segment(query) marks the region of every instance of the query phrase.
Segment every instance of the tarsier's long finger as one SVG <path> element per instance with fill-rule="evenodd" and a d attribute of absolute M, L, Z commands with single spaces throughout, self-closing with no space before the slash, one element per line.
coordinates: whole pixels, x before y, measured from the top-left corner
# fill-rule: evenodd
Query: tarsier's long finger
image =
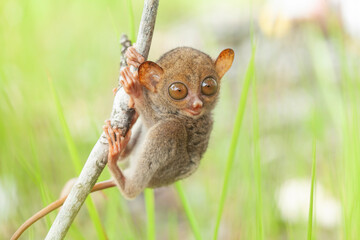
<path fill-rule="evenodd" d="M 135 49 L 134 46 L 130 46 L 132 47 L 127 48 L 127 51 L 126 49 L 125 55 L 127 58 L 131 58 L 136 59 L 136 53 L 135 55 L 133 50 Z"/>
<path fill-rule="evenodd" d="M 138 58 L 136 54 L 135 55 L 133 50 L 132 52 L 130 49 L 128 49 L 125 54 L 127 63 L 128 65 L 132 65 L 132 62 L 136 64 L 136 65 L 140 64 Z"/>
<path fill-rule="evenodd" d="M 137 71 L 133 72 L 129 71 L 128 74 L 132 77 L 130 77 L 132 81 L 132 83 L 135 84 L 133 85 L 137 87 L 139 83 L 138 74 L 138 72 Z"/>
<path fill-rule="evenodd" d="M 117 155 L 119 154 L 119 151 L 116 140 L 114 143 L 114 149 L 112 155 L 114 159 L 117 159 Z"/>
<path fill-rule="evenodd" d="M 124 67 L 126 68 L 122 69 L 120 73 L 123 79 L 121 80 L 126 84 L 128 79 L 126 78 L 127 76 L 126 72 L 128 71 L 129 67 Z"/>
<path fill-rule="evenodd" d="M 115 95 L 118 89 L 119 88 L 113 88 L 112 93 L 113 91 L 113 95 Z"/>
<path fill-rule="evenodd" d="M 122 72 L 120 73 L 122 77 L 120 80 L 121 85 L 123 86 L 126 93 L 130 95 L 131 95 L 132 91 L 131 87 L 128 82 L 127 76 L 126 76 L 124 71 L 120 71 Z"/>
<path fill-rule="evenodd" d="M 129 67 L 125 67 L 127 68 L 122 69 L 120 73 L 122 78 L 121 77 L 120 82 L 124 88 L 125 92 L 134 98 L 136 98 L 140 96 L 141 92 L 141 88 L 140 84 L 138 80 L 138 75 L 136 72 L 135 74 L 131 72 Z M 129 103 L 129 107 L 132 108 L 133 106 L 133 102 L 130 101 Z"/>
<path fill-rule="evenodd" d="M 141 63 L 145 61 L 144 57 L 139 53 L 137 51 L 135 47 L 131 47 L 130 49 L 129 47 L 129 52 L 131 52 L 136 58 L 139 63 Z"/>
<path fill-rule="evenodd" d="M 136 83 L 136 80 L 135 82 L 134 77 L 129 68 L 125 68 L 124 70 L 125 80 L 129 86 L 130 87 L 133 89 L 134 87 L 134 83 Z"/>
<path fill-rule="evenodd" d="M 138 77 L 138 74 L 136 70 L 133 74 L 131 71 L 131 75 L 132 75 L 131 79 L 135 87 L 136 86 L 137 88 L 137 84 L 139 83 Z"/>
<path fill-rule="evenodd" d="M 133 75 L 135 79 L 138 79 L 138 75 L 139 77 L 138 72 L 139 71 L 135 71 L 134 73 L 133 71 Z"/>
<path fill-rule="evenodd" d="M 115 135 L 113 129 L 112 129 L 110 121 L 107 121 L 108 131 L 112 142 L 112 146 L 116 145 L 115 144 Z"/>
<path fill-rule="evenodd" d="M 124 71 L 125 74 L 128 78 L 128 80 L 131 80 L 133 77 L 132 73 L 130 69 L 131 68 L 126 68 Z"/>
<path fill-rule="evenodd" d="M 115 130 L 116 138 L 116 147 L 118 152 L 119 152 L 123 149 L 120 148 L 121 135 L 119 129 L 115 129 L 114 132 Z"/>
<path fill-rule="evenodd" d="M 129 51 L 126 51 L 125 55 L 127 59 L 127 61 L 131 60 L 132 61 L 136 61 L 137 63 L 138 59 L 137 56 L 132 52 L 128 50 Z"/>
<path fill-rule="evenodd" d="M 124 81 L 125 77 L 125 76 L 123 71 L 121 71 L 120 74 L 121 75 L 120 82 L 123 87 L 125 83 Z"/>
<path fill-rule="evenodd" d="M 134 66 L 135 68 L 139 68 L 140 64 L 139 62 L 131 60 L 129 57 L 127 60 L 127 64 L 130 65 Z"/>
<path fill-rule="evenodd" d="M 109 144 L 109 148 L 112 149 L 113 147 L 112 143 L 108 130 L 108 125 L 104 125 L 103 127 L 104 133 L 105 133 Z"/>
<path fill-rule="evenodd" d="M 131 130 L 128 130 L 128 131 L 124 138 L 122 138 L 120 145 L 121 149 L 124 150 L 130 139 L 131 135 Z"/>
<path fill-rule="evenodd" d="M 120 81 L 123 87 L 125 87 L 125 91 L 128 86 L 128 81 L 126 73 L 126 71 L 124 68 L 120 73 L 122 78 L 121 79 Z"/>

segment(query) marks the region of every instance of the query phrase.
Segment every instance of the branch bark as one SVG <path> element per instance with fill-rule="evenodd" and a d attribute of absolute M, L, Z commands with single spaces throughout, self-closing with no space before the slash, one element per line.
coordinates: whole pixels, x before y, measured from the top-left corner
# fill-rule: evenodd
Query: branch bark
<path fill-rule="evenodd" d="M 104 132 L 98 140 L 90 154 L 83 168 L 77 181 L 71 190 L 63 206 L 59 212 L 45 239 L 48 240 L 63 239 L 74 219 L 107 163 L 108 149 L 108 144 Z M 144 0 L 144 7 L 140 24 L 136 46 L 137 51 L 147 59 L 150 48 L 156 17 L 159 0 Z M 130 124 L 135 114 L 134 109 L 128 109 L 129 96 L 125 92 L 123 88 L 119 87 L 114 99 L 112 112 L 111 115 L 111 122 L 113 126 L 116 126 L 123 130 L 124 135 L 129 130 Z"/>

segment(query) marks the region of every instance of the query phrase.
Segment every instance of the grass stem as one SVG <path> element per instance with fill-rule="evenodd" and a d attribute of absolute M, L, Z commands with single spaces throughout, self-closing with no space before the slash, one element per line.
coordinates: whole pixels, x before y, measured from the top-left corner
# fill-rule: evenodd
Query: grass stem
<path fill-rule="evenodd" d="M 152 189 L 145 189 L 144 193 L 146 209 L 147 217 L 147 239 L 150 240 L 154 240 L 156 239 L 155 228 L 155 210 L 154 197 L 154 193 Z"/>
<path fill-rule="evenodd" d="M 185 211 L 187 217 L 196 240 L 200 240 L 202 239 L 199 227 L 194 215 L 194 214 L 186 197 L 182 185 L 180 181 L 179 181 L 175 183 L 175 187 L 179 195 L 180 199 Z"/>
<path fill-rule="evenodd" d="M 245 110 L 247 97 L 251 80 L 253 77 L 255 69 L 255 58 L 256 46 L 254 43 L 252 46 L 252 53 L 244 80 L 238 107 L 235 123 L 231 140 L 229 153 L 228 154 L 225 172 L 223 185 L 220 197 L 219 205 L 216 220 L 213 238 L 214 240 L 217 239 L 219 228 L 224 207 L 228 188 L 229 184 L 230 174 L 235 156 L 237 143 L 238 143 L 239 135 Z"/>
<path fill-rule="evenodd" d="M 313 214 L 313 205 L 314 191 L 315 183 L 316 165 L 316 142 L 317 141 L 313 140 L 313 150 L 312 169 L 311 186 L 310 197 L 309 212 L 308 221 L 308 225 L 307 240 L 311 240 L 312 238 L 312 232 Z"/>

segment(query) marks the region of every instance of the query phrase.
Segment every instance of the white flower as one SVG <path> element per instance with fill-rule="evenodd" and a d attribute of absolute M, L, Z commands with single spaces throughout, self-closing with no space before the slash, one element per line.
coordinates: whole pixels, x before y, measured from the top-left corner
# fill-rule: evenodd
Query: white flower
<path fill-rule="evenodd" d="M 311 181 L 307 179 L 291 179 L 283 183 L 278 192 L 277 196 L 277 203 L 282 219 L 290 223 L 302 222 L 306 222 L 308 219 L 309 207 L 310 199 Z M 341 208 L 340 203 L 326 192 L 320 183 L 317 183 L 314 190 L 314 210 L 315 216 L 314 218 L 320 226 L 327 228 L 331 228 L 339 224 L 341 217 Z"/>

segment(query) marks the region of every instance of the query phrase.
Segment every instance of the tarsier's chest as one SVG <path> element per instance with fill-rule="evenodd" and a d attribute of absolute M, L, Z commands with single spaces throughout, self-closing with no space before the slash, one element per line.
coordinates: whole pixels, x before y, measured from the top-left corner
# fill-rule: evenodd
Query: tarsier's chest
<path fill-rule="evenodd" d="M 192 161 L 199 161 L 203 154 L 206 150 L 207 148 L 210 135 L 212 128 L 213 123 L 211 118 L 207 118 L 201 119 L 198 121 L 185 123 L 185 126 L 187 130 L 188 140 L 187 146 L 188 152 Z"/>
<path fill-rule="evenodd" d="M 167 164 L 157 171 L 152 180 L 152 184 L 156 186 L 160 183 L 160 185 L 167 185 L 172 183 L 176 181 L 187 177 L 196 171 L 199 165 L 201 159 L 207 148 L 210 135 L 212 128 L 212 118 L 205 119 L 200 119 L 199 121 L 185 122 L 185 128 L 187 132 L 187 138 L 183 146 L 185 150 L 183 154 L 179 154 L 171 157 L 166 160 Z"/>

